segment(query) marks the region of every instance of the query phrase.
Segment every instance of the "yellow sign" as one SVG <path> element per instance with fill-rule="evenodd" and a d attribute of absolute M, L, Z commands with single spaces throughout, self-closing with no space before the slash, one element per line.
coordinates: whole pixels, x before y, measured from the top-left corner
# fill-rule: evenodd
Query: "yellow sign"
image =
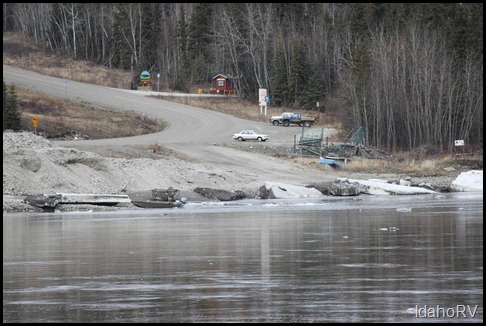
<path fill-rule="evenodd" d="M 38 124 L 38 118 L 34 117 L 32 117 L 32 124 L 34 128 L 37 128 Z"/>

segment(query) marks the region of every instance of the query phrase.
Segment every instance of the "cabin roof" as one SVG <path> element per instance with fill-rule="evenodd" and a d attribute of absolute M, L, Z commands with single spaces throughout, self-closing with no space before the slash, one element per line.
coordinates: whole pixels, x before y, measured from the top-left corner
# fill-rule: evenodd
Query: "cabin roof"
<path fill-rule="evenodd" d="M 218 74 L 212 78 L 213 80 L 219 77 L 222 77 L 226 79 L 232 79 L 226 75 L 222 74 Z"/>

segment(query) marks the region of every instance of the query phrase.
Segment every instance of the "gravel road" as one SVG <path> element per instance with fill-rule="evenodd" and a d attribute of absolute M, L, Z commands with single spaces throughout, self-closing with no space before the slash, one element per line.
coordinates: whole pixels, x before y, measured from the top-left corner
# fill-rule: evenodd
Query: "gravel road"
<path fill-rule="evenodd" d="M 34 89 L 55 96 L 67 98 L 74 101 L 81 101 L 92 105 L 122 110 L 131 110 L 155 118 L 167 121 L 170 125 L 163 132 L 126 138 L 54 142 L 55 147 L 72 147 L 87 150 L 118 146 L 120 151 L 124 151 L 123 147 L 144 146 L 155 144 L 160 145 L 174 150 L 191 158 L 196 162 L 220 165 L 227 167 L 237 167 L 254 171 L 262 175 L 271 175 L 275 173 L 288 172 L 286 168 L 281 166 L 272 159 L 254 155 L 244 152 L 227 149 L 214 145 L 230 141 L 233 134 L 243 129 L 251 129 L 271 135 L 269 142 L 272 146 L 279 145 L 293 147 L 294 137 L 300 135 L 302 129 L 298 127 L 290 127 L 274 126 L 269 123 L 251 121 L 238 118 L 227 114 L 157 99 L 145 96 L 147 92 L 116 89 L 60 79 L 4 65 L 4 80 L 8 83 L 14 83 L 19 86 Z M 325 137 L 332 136 L 337 130 L 325 128 L 324 133 Z M 256 104 L 255 110 L 260 110 Z"/>

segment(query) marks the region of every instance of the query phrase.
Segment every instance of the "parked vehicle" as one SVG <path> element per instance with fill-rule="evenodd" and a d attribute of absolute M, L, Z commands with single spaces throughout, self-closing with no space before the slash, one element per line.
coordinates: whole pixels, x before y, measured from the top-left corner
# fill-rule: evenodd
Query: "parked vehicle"
<path fill-rule="evenodd" d="M 242 130 L 241 132 L 237 133 L 234 134 L 232 138 L 237 140 L 239 141 L 254 140 L 261 141 L 265 141 L 269 139 L 269 136 L 265 134 L 261 134 L 256 132 L 253 130 Z"/>
<path fill-rule="evenodd" d="M 275 126 L 279 125 L 288 126 L 291 124 L 296 124 L 302 127 L 311 127 L 313 124 L 318 122 L 318 117 L 305 116 L 300 113 L 290 112 L 285 112 L 278 116 L 272 116 L 269 121 Z"/>

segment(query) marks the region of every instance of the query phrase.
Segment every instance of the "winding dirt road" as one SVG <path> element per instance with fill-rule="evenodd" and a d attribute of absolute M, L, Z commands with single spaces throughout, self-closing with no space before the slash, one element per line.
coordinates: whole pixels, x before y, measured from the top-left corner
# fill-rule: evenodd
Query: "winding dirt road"
<path fill-rule="evenodd" d="M 273 126 L 269 123 L 251 121 L 218 112 L 148 97 L 146 92 L 118 89 L 83 83 L 52 77 L 6 65 L 3 65 L 3 78 L 6 83 L 41 92 L 54 96 L 105 108 L 134 111 L 155 118 L 167 121 L 170 125 L 161 132 L 132 137 L 94 140 L 60 141 L 52 142 L 58 147 L 71 147 L 89 151 L 95 148 L 98 153 L 102 147 L 118 147 L 157 144 L 172 149 L 191 157 L 194 161 L 226 166 L 235 172 L 259 174 L 263 179 L 296 184 L 333 180 L 335 176 L 326 176 L 320 171 L 297 164 L 289 161 L 215 145 L 219 143 L 230 142 L 233 134 L 243 129 L 251 129 L 271 135 L 269 142 L 292 146 L 295 135 L 299 135 L 301 131 L 299 127 L 289 127 Z M 335 131 L 324 129 L 325 137 Z M 260 110 L 256 104 L 254 110 Z M 246 142 L 251 147 L 253 142 Z"/>

